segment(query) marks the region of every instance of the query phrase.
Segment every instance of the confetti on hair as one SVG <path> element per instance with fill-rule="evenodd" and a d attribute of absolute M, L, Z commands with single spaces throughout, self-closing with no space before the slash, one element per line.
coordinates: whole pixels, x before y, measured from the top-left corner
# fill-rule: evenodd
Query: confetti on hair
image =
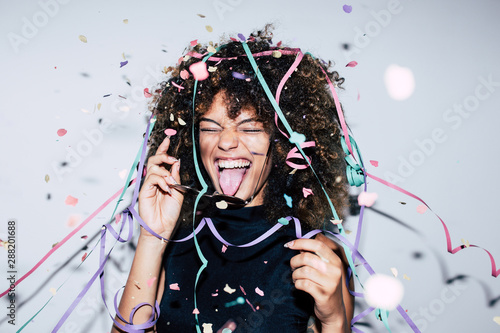
<path fill-rule="evenodd" d="M 57 131 L 57 135 L 60 137 L 64 136 L 67 132 L 67 130 L 65 129 L 60 129 Z"/>
<path fill-rule="evenodd" d="M 355 61 L 352 61 L 347 64 L 346 65 L 345 67 L 355 67 L 359 64 Z"/>
<path fill-rule="evenodd" d="M 87 256 L 87 252 L 85 252 L 82 257 L 81 259 L 82 263 L 86 258 Z"/>
<path fill-rule="evenodd" d="M 296 144 L 300 144 L 305 142 L 305 135 L 300 133 L 294 132 L 293 132 L 290 137 L 289 140 L 291 143 Z"/>
<path fill-rule="evenodd" d="M 200 314 L 199 310 L 196 308 L 192 311 L 192 314 Z"/>
<path fill-rule="evenodd" d="M 286 201 L 287 206 L 291 208 L 292 208 L 292 198 L 286 194 L 284 194 L 284 197 Z"/>
<path fill-rule="evenodd" d="M 50 179 L 50 176 L 47 174 L 46 174 L 44 179 L 46 183 L 48 183 Z"/>
<path fill-rule="evenodd" d="M 148 88 L 144 88 L 144 95 L 147 99 L 148 98 L 152 97 L 152 94 L 150 93 Z"/>
<path fill-rule="evenodd" d="M 236 290 L 237 289 L 233 289 L 227 284 L 226 284 L 223 290 L 227 293 L 230 294 L 234 293 Z"/>
<path fill-rule="evenodd" d="M 344 5 L 343 8 L 344 12 L 347 13 L 351 13 L 352 11 L 352 6 L 348 5 Z"/>
<path fill-rule="evenodd" d="M 209 73 L 207 70 L 207 66 L 206 62 L 201 61 L 191 64 L 189 68 L 195 79 L 196 80 L 201 81 L 207 79 L 209 75 Z"/>
<path fill-rule="evenodd" d="M 278 219 L 278 222 L 283 225 L 285 225 L 285 226 L 289 224 L 289 220 L 285 218 L 281 217 L 283 218 Z"/>
<path fill-rule="evenodd" d="M 247 76 L 243 74 L 236 72 L 232 72 L 232 77 L 238 79 L 242 80 L 246 80 L 247 78 Z"/>
<path fill-rule="evenodd" d="M 282 54 L 280 51 L 276 50 L 272 51 L 272 56 L 275 58 L 281 58 Z"/>
<path fill-rule="evenodd" d="M 361 206 L 365 206 L 370 207 L 374 204 L 378 197 L 378 194 L 374 192 L 366 192 L 364 191 L 360 193 L 358 197 L 358 204 Z"/>
<path fill-rule="evenodd" d="M 190 42 L 191 47 L 192 46 L 196 46 L 198 44 L 198 40 L 197 39 Z"/>
<path fill-rule="evenodd" d="M 178 88 L 178 92 L 180 92 L 180 90 L 184 89 L 184 87 L 172 81 L 172 85 Z"/>
<path fill-rule="evenodd" d="M 302 190 L 304 198 L 306 198 L 310 195 L 313 195 L 313 191 L 310 189 L 304 187 Z"/>
<path fill-rule="evenodd" d="M 257 288 L 256 286 L 255 291 L 259 296 L 264 296 L 264 292 L 258 287 Z"/>
<path fill-rule="evenodd" d="M 398 275 L 398 271 L 397 269 L 393 267 L 394 268 L 390 268 L 391 271 L 394 277 L 397 277 Z"/>
<path fill-rule="evenodd" d="M 246 40 L 245 36 L 243 34 L 239 33 L 238 36 L 239 37 L 241 41 L 245 42 Z"/>
<path fill-rule="evenodd" d="M 169 128 L 164 131 L 165 135 L 170 136 L 168 137 L 176 135 L 177 131 L 174 129 Z"/>
<path fill-rule="evenodd" d="M 56 295 L 57 291 L 56 289 L 52 287 L 52 288 L 49 289 L 49 290 L 52 295 Z"/>
<path fill-rule="evenodd" d="M 373 160 L 371 160 L 369 161 L 372 166 L 377 167 L 378 167 L 379 163 L 380 162 Z"/>
<path fill-rule="evenodd" d="M 211 323 L 203 323 L 202 325 L 203 329 L 203 333 L 213 333 L 213 329 L 212 328 L 213 324 Z"/>
<path fill-rule="evenodd" d="M 289 174 L 293 175 L 294 174 L 295 174 L 298 169 L 296 168 L 294 168 Z"/>
<path fill-rule="evenodd" d="M 217 69 L 217 67 L 213 66 L 209 66 L 208 68 L 208 72 L 215 72 Z"/>
<path fill-rule="evenodd" d="M 187 80 L 189 77 L 190 76 L 188 71 L 184 69 L 180 72 L 180 76 L 183 80 Z"/>
<path fill-rule="evenodd" d="M 172 123 L 175 119 L 174 115 L 171 113 L 169 117 L 170 121 L 172 121 Z"/>
<path fill-rule="evenodd" d="M 70 195 L 68 195 L 65 200 L 65 204 L 68 205 L 72 206 L 76 206 L 77 202 L 78 204 L 78 199 Z"/>
<path fill-rule="evenodd" d="M 426 205 L 422 204 L 421 204 L 419 205 L 418 205 L 416 209 L 418 213 L 423 214 L 427 211 L 428 207 Z"/>
<path fill-rule="evenodd" d="M 228 205 L 228 203 L 226 201 L 222 200 L 217 202 L 216 203 L 216 207 L 219 209 L 227 209 Z"/>
<path fill-rule="evenodd" d="M 210 25 L 206 25 L 205 27 L 208 32 L 212 32 L 213 30 L 213 29 Z"/>
<path fill-rule="evenodd" d="M 121 68 L 128 64 L 128 60 L 124 60 L 126 61 L 120 62 L 120 68 Z"/>
<path fill-rule="evenodd" d="M 79 40 L 84 43 L 87 43 L 87 38 L 83 35 L 79 35 Z"/>
<path fill-rule="evenodd" d="M 207 49 L 208 52 L 212 53 L 216 53 L 216 50 L 214 46 L 210 45 L 209 45 Z"/>
<path fill-rule="evenodd" d="M 394 310 L 403 298 L 404 290 L 403 284 L 396 278 L 388 275 L 378 274 L 374 274 L 367 279 L 364 285 L 365 293 L 364 291 L 365 300 L 370 306 L 386 310 Z"/>
<path fill-rule="evenodd" d="M 128 24 L 129 20 L 128 19 L 124 19 L 123 22 L 124 24 Z"/>

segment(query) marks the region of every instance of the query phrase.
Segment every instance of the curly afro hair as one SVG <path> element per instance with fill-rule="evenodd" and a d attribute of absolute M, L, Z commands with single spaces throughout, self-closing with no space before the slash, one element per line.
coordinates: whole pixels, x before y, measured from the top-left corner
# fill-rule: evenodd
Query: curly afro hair
<path fill-rule="evenodd" d="M 288 152 L 295 146 L 281 133 L 274 123 L 275 112 L 255 74 L 240 42 L 232 37 L 207 62 L 209 77 L 202 81 L 198 81 L 195 93 L 195 81 L 188 68 L 217 45 L 194 45 L 175 67 L 169 67 L 166 71 L 169 76 L 155 91 L 149 107 L 156 117 L 156 124 L 150 138 L 148 157 L 154 154 L 165 137 L 164 129 L 169 128 L 177 129 L 177 134 L 171 138 L 169 154 L 181 160 L 181 182 L 187 185 L 202 189 L 196 175 L 193 157 L 193 121 L 195 130 L 194 136 L 197 144 L 199 120 L 210 107 L 215 95 L 220 92 L 224 94 L 229 116 L 236 119 L 242 107 L 251 107 L 271 134 L 271 150 L 273 166 L 264 193 L 264 208 L 269 221 L 274 224 L 280 217 L 295 216 L 312 228 L 322 227 L 325 221 L 332 218 L 331 210 L 319 183 L 310 168 L 295 170 L 285 163 Z M 337 112 L 325 75 L 339 88 L 344 81 L 337 72 L 327 70 L 332 65 L 306 54 L 283 88 L 279 104 L 293 130 L 306 136 L 307 141 L 315 141 L 315 147 L 304 149 L 341 219 L 348 205 L 348 187 L 345 174 L 345 156 L 340 143 L 341 133 Z M 275 93 L 280 82 L 296 59 L 296 49 L 284 48 L 279 44 L 273 47 L 271 34 L 267 25 L 265 30 L 252 33 L 246 43 L 253 54 L 271 51 L 254 58 L 271 91 Z M 180 219 L 188 223 L 192 220 L 193 199 L 186 195 Z M 286 205 L 284 193 L 293 199 L 292 208 Z M 311 189 L 314 194 L 304 197 L 303 188 Z M 210 180 L 205 171 L 204 180 Z M 193 102 L 195 111 L 193 120 Z M 197 157 L 200 166 L 202 161 Z M 279 128 L 284 127 L 278 122 Z"/>

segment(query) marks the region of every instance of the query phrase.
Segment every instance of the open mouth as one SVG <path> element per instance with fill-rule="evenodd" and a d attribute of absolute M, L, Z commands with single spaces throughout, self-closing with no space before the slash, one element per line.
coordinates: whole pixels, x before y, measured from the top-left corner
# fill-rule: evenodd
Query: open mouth
<path fill-rule="evenodd" d="M 215 166 L 216 168 L 220 186 L 223 192 L 223 194 L 233 196 L 238 190 L 248 170 L 251 166 L 251 162 L 245 159 L 230 160 L 226 159 L 219 159 L 215 161 Z"/>

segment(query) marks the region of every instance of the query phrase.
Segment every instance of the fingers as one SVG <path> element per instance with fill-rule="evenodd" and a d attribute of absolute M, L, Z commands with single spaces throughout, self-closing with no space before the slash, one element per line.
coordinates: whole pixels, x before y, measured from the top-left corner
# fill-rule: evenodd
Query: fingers
<path fill-rule="evenodd" d="M 328 263 L 332 262 L 336 264 L 340 264 L 340 260 L 337 255 L 333 252 L 331 248 L 323 242 L 317 239 L 297 239 L 284 245 L 290 249 L 297 250 L 306 251 L 314 254 L 322 260 L 323 262 Z"/>

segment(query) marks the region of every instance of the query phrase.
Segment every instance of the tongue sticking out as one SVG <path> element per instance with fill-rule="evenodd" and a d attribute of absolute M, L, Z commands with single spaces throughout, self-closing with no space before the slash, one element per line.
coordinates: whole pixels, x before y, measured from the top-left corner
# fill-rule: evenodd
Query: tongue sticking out
<path fill-rule="evenodd" d="M 224 169 L 220 171 L 220 177 L 219 182 L 221 187 L 224 194 L 233 196 L 237 191 L 241 183 L 247 168 L 227 168 L 229 169 Z"/>

